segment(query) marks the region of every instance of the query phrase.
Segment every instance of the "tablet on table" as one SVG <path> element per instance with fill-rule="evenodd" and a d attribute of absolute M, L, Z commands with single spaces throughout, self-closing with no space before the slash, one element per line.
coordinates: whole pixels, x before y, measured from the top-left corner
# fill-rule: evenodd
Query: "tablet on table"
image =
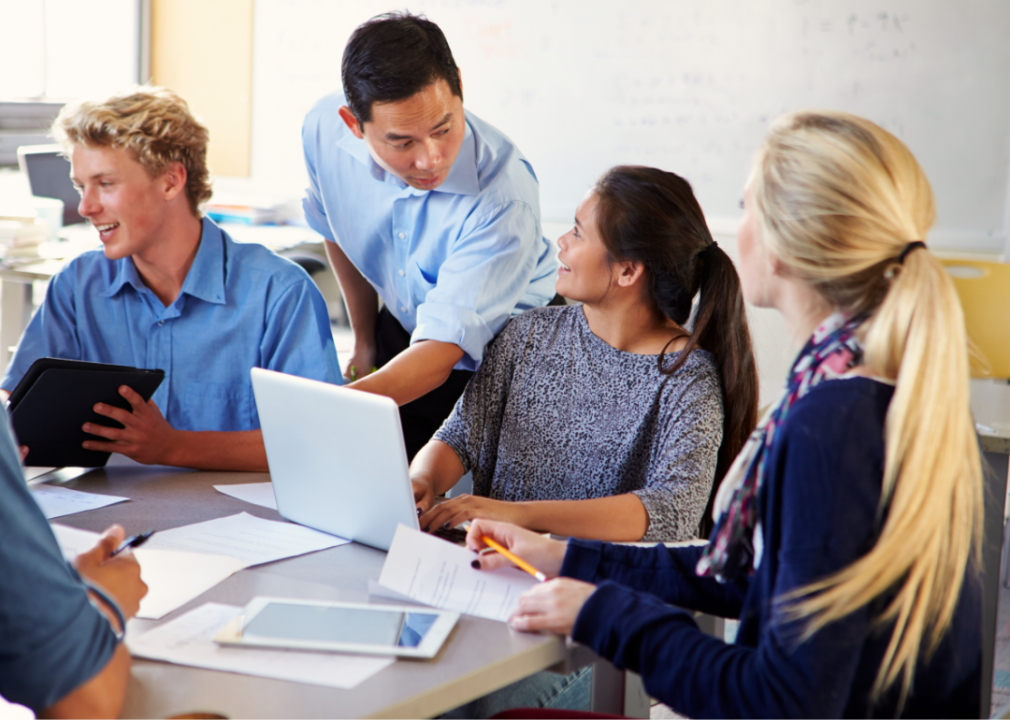
<path fill-rule="evenodd" d="M 215 642 L 228 645 L 281 648 L 426 658 L 435 656 L 459 618 L 459 613 L 419 607 L 259 597 L 247 604 L 244 612 L 215 636 Z"/>

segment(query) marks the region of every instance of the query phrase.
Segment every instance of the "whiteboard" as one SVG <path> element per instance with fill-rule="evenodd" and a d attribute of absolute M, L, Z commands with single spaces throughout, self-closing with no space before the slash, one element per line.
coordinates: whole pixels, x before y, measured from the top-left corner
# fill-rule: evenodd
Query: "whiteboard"
<path fill-rule="evenodd" d="M 785 111 L 804 108 L 835 108 L 866 116 L 900 137 L 918 157 L 937 195 L 938 220 L 932 245 L 981 252 L 1004 253 L 1010 221 L 1010 1 L 997 0 L 415 0 L 407 6 L 441 25 L 462 71 L 465 107 L 509 135 L 532 163 L 540 181 L 543 220 L 569 222 L 580 198 L 602 172 L 616 164 L 649 164 L 679 173 L 691 182 L 714 230 L 731 231 L 739 215 L 741 192 L 754 153 L 772 120 Z M 253 136 L 253 179 L 298 191 L 306 183 L 299 136 L 302 117 L 319 97 L 340 87 L 340 58 L 350 32 L 369 17 L 405 5 L 377 0 L 255 0 Z"/>

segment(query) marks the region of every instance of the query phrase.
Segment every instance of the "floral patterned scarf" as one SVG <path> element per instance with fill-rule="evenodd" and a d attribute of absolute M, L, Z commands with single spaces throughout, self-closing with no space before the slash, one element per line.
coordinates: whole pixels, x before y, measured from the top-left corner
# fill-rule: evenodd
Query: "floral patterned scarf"
<path fill-rule="evenodd" d="M 862 362 L 862 348 L 854 333 L 865 318 L 859 317 L 848 321 L 843 314 L 836 312 L 821 323 L 799 354 L 788 376 L 784 392 L 775 405 L 767 412 L 749 438 L 725 476 L 715 503 L 717 517 L 709 542 L 697 564 L 696 571 L 699 576 L 714 577 L 720 582 L 732 581 L 743 573 L 752 574 L 761 563 L 762 540 L 758 517 L 758 502 L 766 471 L 766 461 L 775 437 L 776 429 L 782 425 L 792 405 L 823 380 L 836 378 Z M 732 493 L 728 500 L 724 495 Z"/>

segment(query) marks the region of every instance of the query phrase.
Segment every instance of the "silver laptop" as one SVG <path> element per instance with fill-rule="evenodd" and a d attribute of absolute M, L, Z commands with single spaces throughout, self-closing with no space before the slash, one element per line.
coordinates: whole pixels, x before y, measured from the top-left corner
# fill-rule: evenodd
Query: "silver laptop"
<path fill-rule="evenodd" d="M 253 367 L 251 377 L 278 510 L 288 520 L 387 551 L 398 524 L 419 529 L 397 404 L 391 399 L 326 383 Z"/>

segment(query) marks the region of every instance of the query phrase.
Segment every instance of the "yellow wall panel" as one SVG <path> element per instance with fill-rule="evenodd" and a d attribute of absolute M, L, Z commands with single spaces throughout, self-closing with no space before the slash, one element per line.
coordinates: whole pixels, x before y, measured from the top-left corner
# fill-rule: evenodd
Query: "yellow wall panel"
<path fill-rule="evenodd" d="M 253 13 L 253 0 L 151 0 L 151 74 L 153 83 L 173 89 L 188 102 L 192 111 L 210 130 L 208 161 L 212 173 L 218 175 L 248 177 L 250 172 Z"/>

